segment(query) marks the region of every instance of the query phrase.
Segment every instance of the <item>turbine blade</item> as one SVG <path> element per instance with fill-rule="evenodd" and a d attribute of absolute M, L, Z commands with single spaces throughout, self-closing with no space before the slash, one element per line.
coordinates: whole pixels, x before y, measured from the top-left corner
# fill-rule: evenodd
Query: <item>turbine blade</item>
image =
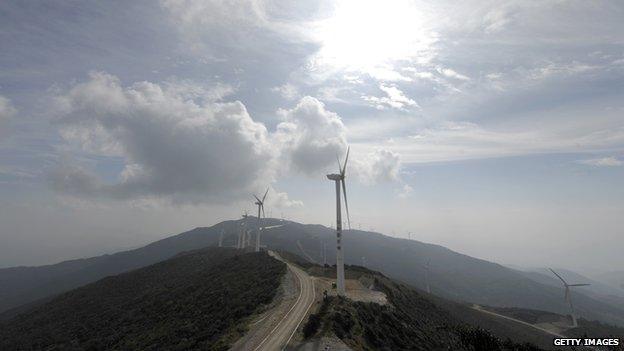
<path fill-rule="evenodd" d="M 336 154 L 336 158 L 339 166 L 339 173 L 340 171 L 341 173 L 342 167 L 338 154 Z"/>
<path fill-rule="evenodd" d="M 567 286 L 588 286 L 592 285 L 587 283 L 584 283 L 580 284 L 570 284 Z"/>
<path fill-rule="evenodd" d="M 264 203 L 264 201 L 268 193 L 269 189 L 269 187 L 267 187 L 267 189 L 263 197 L 261 202 Z"/>
<path fill-rule="evenodd" d="M 262 204 L 261 207 L 263 217 L 266 218 L 265 212 L 264 209 L 264 204 Z"/>
<path fill-rule="evenodd" d="M 346 168 L 348 160 L 349 155 L 350 147 L 348 147 L 344 164 L 342 169 L 341 170 L 341 175 L 344 177 L 346 170 Z"/>
<path fill-rule="evenodd" d="M 553 270 L 550 267 L 549 270 L 559 278 L 564 284 L 564 285 L 568 286 L 568 285 L 563 278 L 559 275 Z"/>
<path fill-rule="evenodd" d="M 347 217 L 348 224 L 348 228 L 351 229 L 350 222 L 349 210 L 348 205 L 346 189 L 345 181 L 344 176 L 341 180 L 342 184 L 343 193 L 345 201 L 345 206 Z"/>
<path fill-rule="evenodd" d="M 261 201 L 255 194 L 253 195 L 255 199 L 259 202 L 261 202 Z"/>

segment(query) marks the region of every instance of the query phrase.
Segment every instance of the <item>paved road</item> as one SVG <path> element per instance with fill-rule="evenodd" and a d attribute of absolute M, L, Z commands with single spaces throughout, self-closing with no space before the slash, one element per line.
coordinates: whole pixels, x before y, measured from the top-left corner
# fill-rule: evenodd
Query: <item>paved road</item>
<path fill-rule="evenodd" d="M 307 313 L 314 301 L 315 295 L 313 279 L 305 272 L 299 268 L 287 262 L 288 269 L 292 272 L 299 282 L 299 296 L 283 317 L 260 342 L 253 350 L 255 351 L 268 350 L 266 351 L 283 350 L 290 341 L 300 325 L 303 321 Z M 278 255 L 273 252 L 268 252 L 278 259 L 282 260 Z"/>
<path fill-rule="evenodd" d="M 472 308 L 481 312 L 498 317 L 516 322 L 538 330 L 550 335 L 561 338 L 565 338 L 565 336 L 529 323 L 507 316 L 490 311 L 483 309 L 481 306 L 477 305 L 473 305 Z"/>

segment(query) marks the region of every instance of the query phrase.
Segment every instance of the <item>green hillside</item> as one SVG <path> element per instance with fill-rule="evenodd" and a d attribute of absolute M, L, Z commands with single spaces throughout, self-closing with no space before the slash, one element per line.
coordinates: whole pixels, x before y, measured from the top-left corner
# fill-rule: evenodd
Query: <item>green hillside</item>
<path fill-rule="evenodd" d="M 244 332 L 245 319 L 274 298 L 286 268 L 285 264 L 272 258 L 265 253 L 253 253 L 243 254 L 240 250 L 211 248 L 181 254 L 171 259 L 137 270 L 107 278 L 63 294 L 32 310 L 0 324 L 0 350 L 125 350 L 132 349 L 149 350 L 226 350 L 229 344 Z"/>
<path fill-rule="evenodd" d="M 351 278 L 364 275 L 373 276 L 375 289 L 383 291 L 389 300 L 387 306 L 375 303 L 355 302 L 344 298 L 333 296 L 326 298 L 318 309 L 309 319 L 303 329 L 305 337 L 309 339 L 313 337 L 335 335 L 354 350 L 524 350 L 542 350 L 538 346 L 515 337 L 523 335 L 522 325 L 515 330 L 507 329 L 504 325 L 490 324 L 495 327 L 495 332 L 481 327 L 479 322 L 487 322 L 490 318 L 475 311 L 475 315 L 481 318 L 472 324 L 467 323 L 462 313 L 472 313 L 468 307 L 447 301 L 446 302 L 405 285 L 396 283 L 389 279 L 358 267 L 350 267 L 348 274 Z M 534 337 L 547 347 L 551 342 L 550 338 L 543 335 Z M 453 304 L 455 308 L 449 308 L 449 304 Z"/>

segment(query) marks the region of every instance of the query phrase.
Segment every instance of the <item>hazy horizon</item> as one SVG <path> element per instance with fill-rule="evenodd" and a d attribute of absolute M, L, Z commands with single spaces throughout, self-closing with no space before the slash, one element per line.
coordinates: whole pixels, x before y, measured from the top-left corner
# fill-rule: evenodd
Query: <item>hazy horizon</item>
<path fill-rule="evenodd" d="M 441 245 L 461 253 L 503 264 L 531 267 L 554 266 L 582 272 L 621 270 L 624 265 L 624 216 L 624 3 L 617 1 L 470 1 L 459 4 L 448 1 L 323 1 L 319 2 L 253 1 L 146 0 L 129 2 L 36 2 L 8 1 L 0 3 L 0 212 L 0 267 L 47 264 L 135 247 L 200 226 L 255 213 L 252 194 L 269 190 L 266 215 L 328 226 L 335 221 L 334 188 L 324 175 L 337 170 L 336 157 L 351 147 L 347 186 L 352 226 L 393 236 Z"/>

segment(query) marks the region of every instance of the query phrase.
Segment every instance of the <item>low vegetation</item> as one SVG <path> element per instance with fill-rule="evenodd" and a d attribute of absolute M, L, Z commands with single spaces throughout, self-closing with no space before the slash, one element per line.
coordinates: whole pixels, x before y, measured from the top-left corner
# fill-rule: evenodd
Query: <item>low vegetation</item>
<path fill-rule="evenodd" d="M 287 266 L 264 253 L 253 253 L 243 254 L 239 250 L 211 248 L 183 254 L 157 264 L 116 276 L 107 278 L 61 295 L 47 303 L 0 325 L 0 350 L 185 350 L 227 350 L 230 344 L 245 331 L 245 320 L 274 298 Z"/>
<path fill-rule="evenodd" d="M 511 350 L 526 351 L 541 350 L 537 346 L 527 343 L 517 343 L 507 339 L 498 338 L 486 330 L 463 323 L 412 288 L 394 283 L 384 277 L 377 277 L 374 285 L 388 296 L 389 305 L 381 305 L 374 303 L 355 302 L 341 297 L 330 296 L 325 299 L 317 312 L 312 315 L 303 329 L 304 337 L 308 338 L 319 335 L 334 334 L 355 350 L 501 350 Z"/>

